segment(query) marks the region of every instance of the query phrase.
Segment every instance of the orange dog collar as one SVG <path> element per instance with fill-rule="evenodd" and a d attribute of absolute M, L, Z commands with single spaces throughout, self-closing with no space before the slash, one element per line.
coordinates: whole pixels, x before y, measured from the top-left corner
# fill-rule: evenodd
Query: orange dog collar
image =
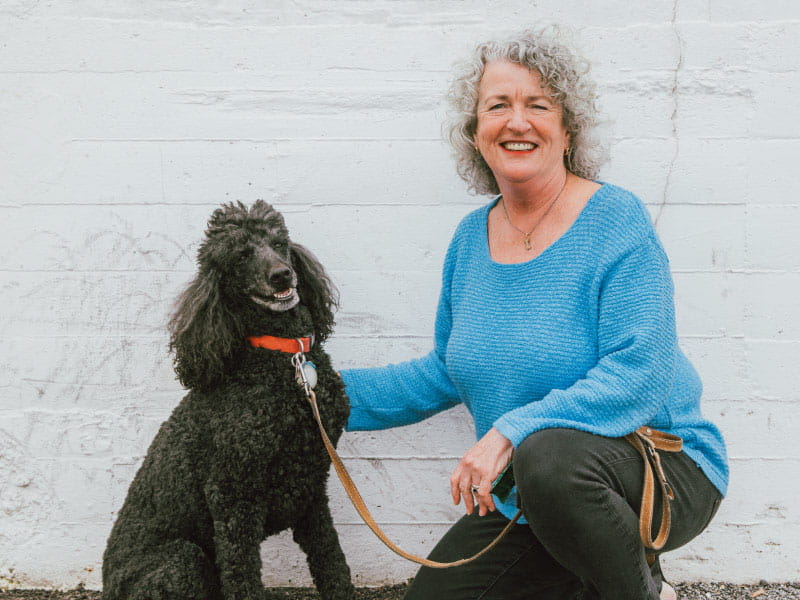
<path fill-rule="evenodd" d="M 265 335 L 264 336 L 252 337 L 247 338 L 252 346 L 294 354 L 301 352 L 305 353 L 310 351 L 313 341 L 313 337 L 291 338 L 283 338 Z"/>

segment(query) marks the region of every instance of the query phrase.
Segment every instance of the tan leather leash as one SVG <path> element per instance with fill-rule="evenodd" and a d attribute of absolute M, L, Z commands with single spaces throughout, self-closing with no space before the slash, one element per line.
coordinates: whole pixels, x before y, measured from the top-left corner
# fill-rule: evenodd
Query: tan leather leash
<path fill-rule="evenodd" d="M 322 423 L 314 392 L 307 379 L 303 364 L 307 364 L 302 353 L 297 353 L 293 359 L 298 379 L 302 386 L 311 407 L 314 418 L 318 426 L 323 442 L 341 482 L 352 503 L 363 520 L 376 536 L 389 548 L 397 554 L 408 560 L 428 567 L 440 569 L 454 567 L 466 564 L 475 560 L 493 549 L 510 530 L 522 515 L 522 509 L 515 515 L 493 541 L 477 553 L 470 557 L 451 562 L 442 562 L 434 561 L 406 552 L 389 539 L 372 516 L 361 495 L 329 438 Z"/>
<path fill-rule="evenodd" d="M 675 497 L 674 492 L 666 479 L 659 455 L 656 451 L 677 452 L 682 451 L 682 438 L 644 426 L 623 437 L 640 453 L 644 463 L 643 491 L 639 522 L 639 533 L 645 548 L 651 551 L 646 553 L 648 564 L 655 562 L 655 552 L 663 548 L 667 540 L 671 525 L 670 503 Z M 512 528 L 522 515 L 521 508 L 493 541 L 473 556 L 447 563 L 434 561 L 406 552 L 390 540 L 375 521 L 324 428 L 313 388 L 316 382 L 316 371 L 306 360 L 302 341 L 298 340 L 299 351 L 293 354 L 292 363 L 295 368 L 297 381 L 305 393 L 327 452 L 346 492 L 360 516 L 376 536 L 390 549 L 407 560 L 433 568 L 448 568 L 463 565 L 473 561 L 493 549 Z M 652 539 L 652 525 L 655 484 L 654 470 L 658 476 L 661 490 L 662 518 L 656 538 Z"/>
<path fill-rule="evenodd" d="M 682 439 L 677 436 L 653 429 L 645 426 L 638 429 L 624 438 L 638 451 L 644 462 L 643 491 L 639 523 L 640 536 L 646 549 L 651 551 L 646 553 L 648 563 L 652 565 L 655 560 L 655 552 L 663 548 L 667 540 L 671 525 L 670 503 L 675 497 L 674 491 L 666 480 L 659 454 L 656 450 L 668 452 L 680 452 L 682 448 Z M 654 512 L 654 494 L 655 488 L 653 470 L 658 475 L 661 494 L 662 514 L 660 528 L 654 540 L 652 536 L 652 520 Z"/>

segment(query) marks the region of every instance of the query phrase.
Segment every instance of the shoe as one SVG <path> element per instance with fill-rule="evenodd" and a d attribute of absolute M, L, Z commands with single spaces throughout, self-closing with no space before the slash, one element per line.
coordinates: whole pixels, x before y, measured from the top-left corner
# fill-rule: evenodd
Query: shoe
<path fill-rule="evenodd" d="M 661 591 L 659 596 L 660 600 L 677 600 L 677 595 L 673 587 L 665 582 L 663 582 Z"/>

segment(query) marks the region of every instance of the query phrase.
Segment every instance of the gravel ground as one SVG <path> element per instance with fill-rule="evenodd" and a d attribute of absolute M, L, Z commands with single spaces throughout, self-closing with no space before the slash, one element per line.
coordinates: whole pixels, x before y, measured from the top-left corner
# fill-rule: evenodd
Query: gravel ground
<path fill-rule="evenodd" d="M 747 600 L 756 598 L 760 600 L 800 600 L 800 583 L 768 584 L 763 582 L 755 585 L 735 585 L 723 583 L 674 584 L 680 600 Z M 100 592 L 79 588 L 69 591 L 37 590 L 0 590 L 0 600 L 100 600 Z M 357 592 L 356 600 L 400 600 L 407 586 L 401 584 L 376 588 L 360 588 Z M 318 594 L 310 588 L 272 588 L 265 599 L 274 600 L 319 600 Z"/>

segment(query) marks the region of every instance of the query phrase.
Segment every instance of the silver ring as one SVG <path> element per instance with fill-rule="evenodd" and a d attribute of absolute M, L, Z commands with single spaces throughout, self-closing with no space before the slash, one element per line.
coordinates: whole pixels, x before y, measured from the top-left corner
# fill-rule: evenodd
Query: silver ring
<path fill-rule="evenodd" d="M 471 487 L 471 492 L 477 494 L 479 490 L 479 485 L 472 484 Z"/>

